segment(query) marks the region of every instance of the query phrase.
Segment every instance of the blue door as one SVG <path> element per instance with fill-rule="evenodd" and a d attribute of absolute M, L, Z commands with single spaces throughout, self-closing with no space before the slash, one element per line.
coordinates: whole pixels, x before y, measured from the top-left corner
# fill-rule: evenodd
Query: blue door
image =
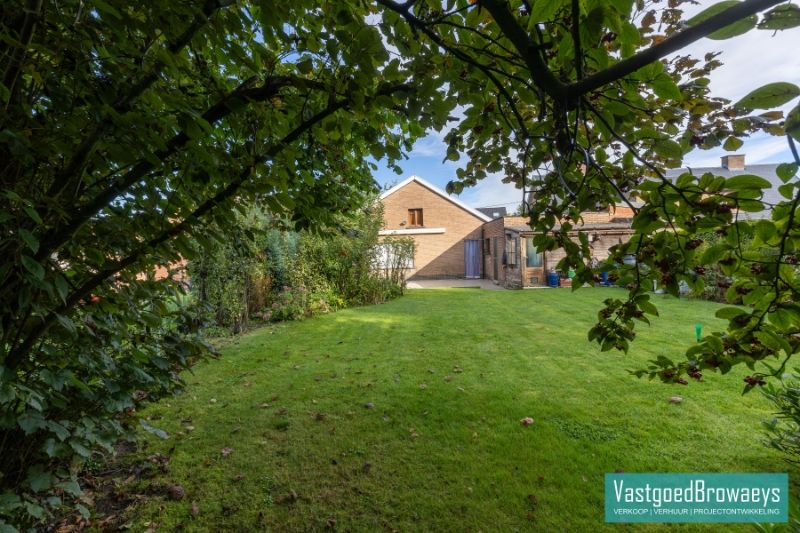
<path fill-rule="evenodd" d="M 481 261 L 480 252 L 480 248 L 481 240 L 465 240 L 465 278 L 480 278 L 480 265 Z"/>

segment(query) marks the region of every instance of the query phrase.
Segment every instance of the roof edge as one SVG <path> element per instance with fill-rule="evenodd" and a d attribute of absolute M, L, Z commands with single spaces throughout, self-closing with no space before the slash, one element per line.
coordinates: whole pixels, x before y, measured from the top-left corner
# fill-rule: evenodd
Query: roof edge
<path fill-rule="evenodd" d="M 412 182 L 416 182 L 425 187 L 436 194 L 449 201 L 468 212 L 474 216 L 485 222 L 490 222 L 492 218 L 469 206 L 457 199 L 453 198 L 444 191 L 420 177 L 415 175 L 412 175 L 380 195 L 378 199 L 383 200 L 407 185 Z"/>

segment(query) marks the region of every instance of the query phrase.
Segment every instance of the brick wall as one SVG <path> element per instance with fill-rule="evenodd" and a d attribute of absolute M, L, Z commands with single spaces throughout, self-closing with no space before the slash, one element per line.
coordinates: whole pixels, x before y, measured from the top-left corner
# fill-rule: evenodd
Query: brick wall
<path fill-rule="evenodd" d="M 516 250 L 517 260 L 515 266 L 503 265 L 502 259 L 506 244 L 505 228 L 509 226 L 517 226 L 528 224 L 528 217 L 512 217 L 499 218 L 483 225 L 483 233 L 484 239 L 489 239 L 488 248 L 488 254 L 484 254 L 483 260 L 484 268 L 484 277 L 497 282 L 501 285 L 511 288 L 521 286 L 522 282 L 521 259 L 521 249 L 522 243 L 516 234 L 517 242 Z M 495 237 L 497 239 L 496 256 L 494 244 Z M 498 276 L 493 275 L 496 269 Z"/>
<path fill-rule="evenodd" d="M 407 272 L 407 278 L 436 278 L 463 277 L 465 273 L 464 239 L 481 239 L 483 220 L 474 215 L 416 181 L 412 181 L 383 199 L 384 211 L 384 229 L 391 230 L 412 229 L 407 226 L 409 209 L 423 209 L 423 225 L 424 229 L 445 228 L 444 233 L 408 235 L 415 240 L 417 247 L 413 268 Z"/>

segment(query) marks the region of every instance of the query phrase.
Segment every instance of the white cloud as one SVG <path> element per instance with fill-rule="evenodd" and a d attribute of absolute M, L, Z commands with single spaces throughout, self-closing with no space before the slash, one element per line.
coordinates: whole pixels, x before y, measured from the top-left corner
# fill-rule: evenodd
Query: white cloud
<path fill-rule="evenodd" d="M 431 131 L 428 135 L 416 141 L 410 154 L 410 157 L 436 157 L 441 161 L 446 155 L 447 146 L 443 139 L 443 135 L 435 131 Z"/>
<path fill-rule="evenodd" d="M 499 206 L 506 207 L 510 213 L 515 210 L 522 201 L 522 191 L 511 184 L 502 183 L 500 174 L 493 174 L 482 180 L 476 186 L 465 189 L 459 199 L 472 206 L 477 207 L 494 207 Z"/>

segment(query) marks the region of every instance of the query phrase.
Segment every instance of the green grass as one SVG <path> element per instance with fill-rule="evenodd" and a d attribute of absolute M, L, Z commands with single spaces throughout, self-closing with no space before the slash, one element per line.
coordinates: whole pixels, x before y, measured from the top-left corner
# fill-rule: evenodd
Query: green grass
<path fill-rule="evenodd" d="M 146 453 L 173 449 L 169 472 L 152 481 L 156 484 L 182 484 L 187 498 L 177 502 L 156 496 L 137 510 L 134 530 L 153 520 L 164 530 L 183 528 L 188 531 L 319 530 L 331 526 L 344 531 L 400 530 L 487 531 L 540 530 L 544 531 L 655 530 L 666 526 L 611 526 L 603 523 L 603 474 L 617 470 L 678 472 L 787 471 L 781 456 L 761 444 L 760 422 L 770 417 L 769 404 L 757 393 L 741 396 L 743 370 L 684 387 L 637 379 L 626 373 L 658 355 L 679 356 L 694 339 L 694 323 L 701 322 L 707 330 L 724 325 L 713 317 L 714 303 L 655 298 L 662 315 L 650 328 L 642 324 L 630 354 L 602 353 L 585 339 L 601 301 L 616 289 L 498 291 L 454 289 L 412 292 L 386 305 L 352 309 L 298 323 L 285 323 L 252 332 L 224 349 L 221 359 L 197 365 L 184 395 L 150 408 L 145 414 L 173 436 L 166 442 L 151 438 Z M 683 404 L 669 404 L 669 396 L 682 394 Z M 529 415 L 536 422 L 524 428 L 518 420 Z M 227 458 L 220 454 L 225 446 L 234 450 Z M 192 516 L 192 501 L 201 511 Z"/>

